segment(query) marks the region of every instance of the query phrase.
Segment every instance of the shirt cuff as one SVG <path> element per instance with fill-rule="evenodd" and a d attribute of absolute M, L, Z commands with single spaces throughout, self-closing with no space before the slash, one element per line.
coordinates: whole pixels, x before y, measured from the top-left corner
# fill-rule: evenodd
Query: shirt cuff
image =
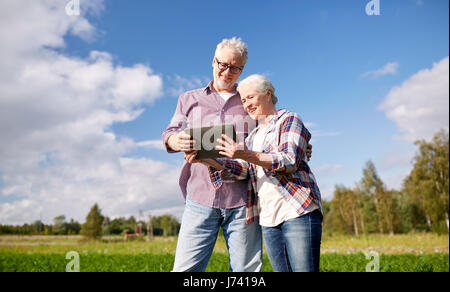
<path fill-rule="evenodd" d="M 209 165 L 208 169 L 210 176 L 211 183 L 212 183 L 214 188 L 217 190 L 222 186 L 223 182 L 223 174 L 224 170 L 218 170 L 210 166 Z"/>

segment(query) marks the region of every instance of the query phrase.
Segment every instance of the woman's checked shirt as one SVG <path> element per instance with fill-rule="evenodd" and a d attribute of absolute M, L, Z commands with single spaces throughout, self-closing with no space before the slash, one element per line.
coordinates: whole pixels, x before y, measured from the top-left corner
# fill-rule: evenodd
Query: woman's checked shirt
<path fill-rule="evenodd" d="M 276 114 L 269 123 L 266 129 L 267 134 L 264 143 L 264 149 L 262 152 L 271 156 L 272 160 L 272 169 L 264 169 L 265 174 L 271 181 L 275 185 L 278 192 L 285 200 L 293 206 L 300 216 L 314 201 L 318 205 L 321 212 L 321 195 L 314 176 L 306 162 L 306 151 L 308 143 L 311 139 L 311 135 L 297 114 L 286 110 L 278 110 Z M 228 172 L 240 179 L 249 179 L 248 190 L 247 215 L 247 223 L 250 223 L 259 218 L 257 197 L 258 198 L 256 183 L 257 177 L 256 166 L 240 159 L 234 159 L 222 158 L 216 160 L 225 167 L 225 170 L 219 171 L 212 169 L 210 171 L 211 180 L 215 188 L 219 189 L 223 182 L 224 172 Z M 252 149 L 254 137 L 259 127 L 257 127 L 250 133 L 245 142 L 246 142 L 248 149 Z"/>

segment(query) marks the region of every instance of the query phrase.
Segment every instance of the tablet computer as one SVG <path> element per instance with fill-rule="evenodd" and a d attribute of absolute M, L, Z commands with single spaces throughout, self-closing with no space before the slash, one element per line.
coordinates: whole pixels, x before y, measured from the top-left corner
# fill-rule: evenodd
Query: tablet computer
<path fill-rule="evenodd" d="M 225 157 L 220 155 L 218 150 L 215 149 L 215 147 L 220 144 L 216 140 L 222 138 L 222 134 L 224 134 L 231 138 L 237 143 L 237 137 L 235 129 L 232 124 L 225 124 L 223 125 L 209 126 L 205 127 L 193 128 L 188 128 L 183 131 L 190 135 L 193 139 L 195 141 L 194 146 L 195 150 L 198 150 L 198 155 L 197 153 L 196 159 L 203 159 Z"/>

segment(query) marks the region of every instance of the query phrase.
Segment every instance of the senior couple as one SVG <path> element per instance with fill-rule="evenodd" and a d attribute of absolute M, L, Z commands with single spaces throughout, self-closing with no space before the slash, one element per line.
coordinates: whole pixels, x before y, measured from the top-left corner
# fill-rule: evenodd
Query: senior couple
<path fill-rule="evenodd" d="M 186 161 L 182 169 L 179 182 L 186 203 L 179 234 L 173 271 L 199 272 L 205 270 L 212 254 L 219 231 L 221 226 L 229 253 L 229 272 L 259 272 L 262 266 L 262 245 L 263 237 L 268 257 L 274 271 L 284 272 L 293 271 L 319 271 L 322 224 L 321 195 L 314 177 L 307 163 L 311 154 L 309 142 L 312 137 L 297 113 L 276 107 L 277 99 L 274 86 L 268 79 L 260 75 L 252 75 L 236 84 L 248 59 L 247 45 L 239 39 L 234 37 L 218 43 L 212 63 L 214 79 L 206 87 L 184 93 L 179 98 L 175 114 L 162 136 L 166 148 L 169 153 L 184 152 Z M 219 139 L 217 149 L 224 158 L 198 160 L 193 138 L 183 131 L 187 126 L 205 126 L 225 124 L 227 118 L 231 117 L 235 128 L 245 129 L 237 143 L 225 134 Z M 255 123 L 247 123 L 250 117 Z"/>

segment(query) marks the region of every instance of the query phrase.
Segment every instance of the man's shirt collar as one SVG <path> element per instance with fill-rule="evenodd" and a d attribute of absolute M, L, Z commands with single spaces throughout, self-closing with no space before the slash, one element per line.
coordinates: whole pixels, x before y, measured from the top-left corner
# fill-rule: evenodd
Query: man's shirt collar
<path fill-rule="evenodd" d="M 203 90 L 203 92 L 207 92 L 205 93 L 209 94 L 213 91 L 215 91 L 214 86 L 213 88 L 213 84 L 214 80 L 211 80 L 208 84 Z M 237 93 L 237 88 L 238 84 L 235 84 L 234 87 L 234 89 Z"/>

